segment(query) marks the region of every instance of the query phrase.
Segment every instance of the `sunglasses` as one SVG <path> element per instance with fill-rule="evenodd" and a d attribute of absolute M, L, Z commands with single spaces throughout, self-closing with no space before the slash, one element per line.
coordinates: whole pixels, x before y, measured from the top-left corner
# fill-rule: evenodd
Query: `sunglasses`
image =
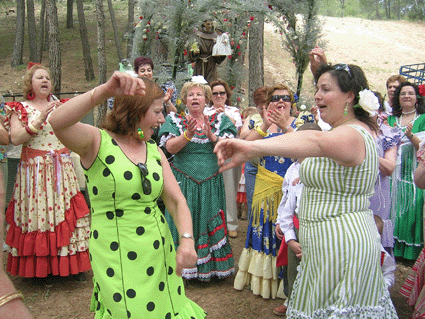
<path fill-rule="evenodd" d="M 151 183 L 146 177 L 148 174 L 148 170 L 145 164 L 141 163 L 139 163 L 137 164 L 140 170 L 142 182 L 142 185 L 143 191 L 145 195 L 149 195 L 150 194 L 152 190 Z"/>
<path fill-rule="evenodd" d="M 226 95 L 226 92 L 213 92 L 212 95 L 215 96 L 222 96 Z"/>
<path fill-rule="evenodd" d="M 283 102 L 291 102 L 291 98 L 290 95 L 274 95 L 272 96 L 270 101 L 273 102 L 278 102 L 281 98 Z"/>
<path fill-rule="evenodd" d="M 346 64 L 336 64 L 334 65 L 333 66 L 334 70 L 339 71 L 341 71 L 342 70 L 347 72 L 349 76 L 350 80 L 352 77 L 351 71 L 348 65 Z"/>

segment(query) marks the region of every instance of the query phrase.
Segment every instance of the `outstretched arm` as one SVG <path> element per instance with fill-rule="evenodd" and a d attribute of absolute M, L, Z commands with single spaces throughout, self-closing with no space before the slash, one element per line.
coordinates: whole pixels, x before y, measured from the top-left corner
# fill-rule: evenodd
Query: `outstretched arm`
<path fill-rule="evenodd" d="M 254 157 L 260 157 L 268 155 L 292 158 L 321 157 L 326 157 L 330 158 L 342 166 L 353 167 L 362 163 L 365 157 L 365 146 L 363 138 L 357 130 L 351 127 L 345 126 L 336 128 L 331 131 L 305 131 L 293 132 L 276 137 L 262 140 L 258 140 L 250 142 L 237 139 L 231 139 L 220 141 L 216 146 L 214 151 L 217 155 L 219 164 L 221 167 L 220 172 L 239 165 Z M 222 165 L 228 159 L 232 159 L 228 164 Z"/>
<path fill-rule="evenodd" d="M 92 90 L 71 99 L 63 105 L 51 113 L 49 120 L 59 140 L 70 149 L 80 155 L 83 165 L 87 167 L 91 165 L 97 153 L 100 141 L 100 132 L 97 128 L 87 124 L 79 123 L 79 121 L 97 105 L 109 98 L 113 96 L 117 97 L 122 96 L 133 96 L 138 94 L 145 95 L 143 79 L 135 78 L 128 74 L 120 72 L 114 72 L 111 78 L 105 83 L 96 87 Z"/>

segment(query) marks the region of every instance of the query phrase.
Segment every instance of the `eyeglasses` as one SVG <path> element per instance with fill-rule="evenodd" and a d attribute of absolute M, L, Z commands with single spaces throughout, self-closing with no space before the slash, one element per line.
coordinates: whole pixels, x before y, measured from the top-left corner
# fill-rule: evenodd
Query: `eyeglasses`
<path fill-rule="evenodd" d="M 212 95 L 215 96 L 222 96 L 226 95 L 226 92 L 213 92 Z"/>
<path fill-rule="evenodd" d="M 273 102 L 278 102 L 281 98 L 283 102 L 291 102 L 291 96 L 289 95 L 274 95 L 272 96 L 270 101 Z"/>
<path fill-rule="evenodd" d="M 141 163 L 139 163 L 137 164 L 139 168 L 141 173 L 142 185 L 143 191 L 145 195 L 149 195 L 150 194 L 152 190 L 151 183 L 146 177 L 148 174 L 148 170 L 145 164 Z"/>
<path fill-rule="evenodd" d="M 348 65 L 346 64 L 336 64 L 334 65 L 333 66 L 334 70 L 339 71 L 341 71 L 342 70 L 347 72 L 349 76 L 350 80 L 352 77 L 351 71 Z"/>

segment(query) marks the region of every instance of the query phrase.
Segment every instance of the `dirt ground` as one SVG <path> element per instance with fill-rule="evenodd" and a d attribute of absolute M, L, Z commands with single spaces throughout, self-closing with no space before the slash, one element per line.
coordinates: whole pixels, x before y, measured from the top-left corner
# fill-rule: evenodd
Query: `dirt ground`
<path fill-rule="evenodd" d="M 371 87 L 385 93 L 385 81 L 389 75 L 397 73 L 401 65 L 424 62 L 425 43 L 423 39 L 425 28 L 424 23 L 373 21 L 351 18 L 327 18 L 323 20 L 324 38 L 327 42 L 326 48 L 329 61 L 352 63 L 362 66 L 368 77 Z M 89 309 L 92 286 L 91 279 L 92 274 L 88 273 L 88 280 L 83 283 L 65 279 L 48 288 L 24 281 L 18 277 L 12 277 L 13 282 L 25 296 L 25 303 L 37 318 L 45 319 L 56 318 L 94 318 Z M 233 290 L 233 277 L 220 282 L 213 282 L 204 286 L 190 285 L 186 288 L 187 295 L 205 309 L 209 313 L 208 318 L 276 318 L 272 312 L 273 308 L 281 304 L 282 300 L 265 300 L 252 294 L 249 290 L 237 291 Z M 77 30 L 66 30 L 62 33 L 61 46 L 67 49 L 62 52 L 62 91 L 70 92 L 87 90 L 95 86 L 97 82 L 87 83 L 84 79 L 84 72 L 81 58 L 75 52 L 80 51 L 81 45 Z M 265 85 L 285 81 L 295 87 L 295 70 L 290 58 L 280 45 L 280 37 L 274 33 L 271 26 L 267 26 L 265 34 Z M 4 94 L 9 92 L 20 93 L 24 69 L 13 69 L 9 66 L 15 28 L 11 16 L 5 17 L 1 15 L 0 22 L 3 32 L 1 43 L 9 43 L 9 49 L 1 49 L 0 64 L 0 92 Z M 410 318 L 412 311 L 398 292 L 410 268 L 398 263 L 396 274 L 396 283 L 391 290 L 391 296 L 400 318 L 405 319 Z M 247 221 L 240 221 L 239 236 L 235 239 L 230 239 L 236 261 L 236 265 L 245 242 Z M 95 24 L 90 25 L 90 20 L 86 17 L 89 22 L 91 41 L 96 75 L 96 41 Z M 307 70 L 304 80 L 304 91 L 310 100 L 314 89 L 311 83 L 311 76 Z M 112 57 L 107 59 L 109 74 L 117 63 L 116 58 Z M 106 52 L 114 52 L 112 38 L 107 44 L 111 48 Z M 24 57 L 25 64 L 29 58 Z"/>

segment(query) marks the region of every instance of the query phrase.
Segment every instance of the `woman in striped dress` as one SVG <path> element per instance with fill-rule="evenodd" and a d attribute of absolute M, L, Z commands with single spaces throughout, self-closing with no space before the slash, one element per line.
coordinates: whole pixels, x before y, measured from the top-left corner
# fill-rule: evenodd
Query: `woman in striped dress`
<path fill-rule="evenodd" d="M 369 199 L 373 193 L 378 171 L 378 158 L 375 143 L 369 131 L 377 128 L 372 118 L 379 105 L 376 98 L 368 88 L 368 84 L 363 72 L 359 67 L 350 64 L 322 65 L 315 75 L 317 86 L 315 99 L 323 120 L 333 126 L 332 130 L 327 132 L 311 131 L 300 131 L 261 141 L 250 142 L 238 140 L 220 142 L 215 148 L 220 164 L 231 157 L 231 161 L 220 169 L 223 170 L 246 161 L 249 157 L 269 155 L 297 158 L 306 157 L 301 166 L 300 177 L 304 185 L 299 213 L 300 227 L 299 239 L 303 252 L 298 275 L 293 289 L 287 312 L 287 318 L 398 318 L 385 284 L 380 266 L 380 239 L 369 205 Z"/>

